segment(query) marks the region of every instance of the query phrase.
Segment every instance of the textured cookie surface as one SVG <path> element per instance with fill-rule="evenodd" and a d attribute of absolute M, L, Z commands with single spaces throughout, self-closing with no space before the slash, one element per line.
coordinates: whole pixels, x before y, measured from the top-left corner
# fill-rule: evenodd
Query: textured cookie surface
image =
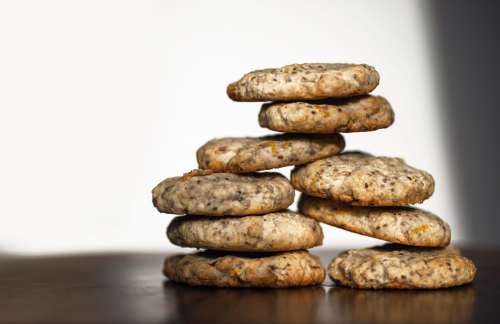
<path fill-rule="evenodd" d="M 355 95 L 368 94 L 379 84 L 379 74 L 373 67 L 363 64 L 328 64 L 314 63 L 312 64 L 294 64 L 274 69 L 257 70 L 246 74 L 238 81 L 230 84 L 227 89 L 228 96 L 234 101 L 282 101 L 305 100 L 354 96 Z"/>
<path fill-rule="evenodd" d="M 213 173 L 207 170 L 195 170 L 180 177 L 167 178 L 156 186 L 153 190 L 153 204 L 161 212 L 175 214 L 188 214 L 212 216 L 231 216 L 264 214 L 285 209 L 294 201 L 294 189 L 286 178 L 276 173 L 247 174 L 243 175 L 224 173 Z"/>
<path fill-rule="evenodd" d="M 428 247 L 443 247 L 449 244 L 451 236 L 450 226 L 437 216 L 424 210 L 410 207 L 371 207 L 353 206 L 325 199 L 302 195 L 299 204 L 299 211 L 315 220 L 357 233 L 395 243 L 417 246 Z"/>
<path fill-rule="evenodd" d="M 347 152 L 342 154 L 313 162 L 307 165 L 295 168 L 292 172 L 291 177 L 292 185 L 298 190 L 309 195 L 348 203 L 352 205 L 369 206 L 399 206 L 420 203 L 431 196 L 434 191 L 434 179 L 429 173 L 409 166 L 401 158 L 377 157 L 361 152 Z"/>
<path fill-rule="evenodd" d="M 262 287 L 277 288 L 314 285 L 321 284 L 325 277 L 325 271 L 322 266 L 319 258 L 310 254 L 306 251 L 297 251 L 272 254 L 260 254 L 256 255 L 227 253 L 222 253 L 211 251 L 207 251 L 190 255 L 178 255 L 165 259 L 163 272 L 170 280 L 195 286 L 242 287 Z"/>
<path fill-rule="evenodd" d="M 292 133 L 320 133 L 325 134 L 343 132 L 357 132 L 370 131 L 388 127 L 394 122 L 394 113 L 389 103 L 385 98 L 378 96 L 361 96 L 353 98 L 305 102 L 279 102 L 264 104 L 259 114 L 259 123 L 261 127 L 268 128 L 276 131 Z"/>
<path fill-rule="evenodd" d="M 462 256 L 456 248 L 450 246 L 443 249 L 436 249 L 409 247 L 391 244 L 379 247 L 346 251 L 332 260 L 328 268 L 328 272 L 332 280 L 339 284 L 359 288 L 368 288 L 379 289 L 383 288 L 400 289 L 413 289 L 418 288 L 427 289 L 442 288 L 462 285 L 470 282 L 474 279 L 476 272 L 476 267 L 470 260 Z"/>
<path fill-rule="evenodd" d="M 168 225 L 167 236 L 172 243 L 180 246 L 218 250 L 249 252 L 277 252 L 308 249 L 322 244 L 323 235 L 320 225 L 314 220 L 297 213 L 289 211 L 284 211 L 264 215 L 220 218 L 197 216 L 178 216 Z"/>
<path fill-rule="evenodd" d="M 221 138 L 213 139 L 205 144 L 197 150 L 197 161 L 201 169 L 208 169 L 216 171 L 240 173 L 277 168 L 293 165 L 299 165 L 313 161 L 336 154 L 342 151 L 345 145 L 343 137 L 339 134 L 320 135 L 286 134 L 262 137 Z"/>

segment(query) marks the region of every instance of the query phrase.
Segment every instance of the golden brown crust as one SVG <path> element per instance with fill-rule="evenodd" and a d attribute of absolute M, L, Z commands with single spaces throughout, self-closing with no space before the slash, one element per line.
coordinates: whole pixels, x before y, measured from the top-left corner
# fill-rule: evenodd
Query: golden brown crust
<path fill-rule="evenodd" d="M 352 206 L 325 199 L 302 195 L 299 202 L 299 211 L 308 216 L 318 221 L 337 227 L 360 234 L 399 244 L 427 247 L 444 247 L 449 244 L 451 236 L 451 230 L 449 225 L 437 216 L 424 210 L 410 207 L 368 207 Z"/>
<path fill-rule="evenodd" d="M 276 131 L 291 133 L 307 133 L 326 134 L 344 132 L 362 132 L 375 130 L 388 127 L 394 122 L 394 113 L 388 101 L 384 98 L 380 96 L 360 96 L 352 98 L 319 101 L 301 102 L 278 102 L 268 103 L 263 105 L 259 114 L 259 126 Z"/>
<path fill-rule="evenodd" d="M 278 173 L 239 174 L 221 173 L 214 173 L 210 171 L 195 170 L 181 177 L 166 178 L 153 189 L 153 204 L 160 212 L 174 214 L 190 214 L 212 216 L 235 216 L 264 214 L 285 209 L 293 203 L 294 197 L 294 189 L 286 178 Z"/>
<path fill-rule="evenodd" d="M 298 190 L 311 196 L 326 198 L 359 206 L 401 206 L 423 202 L 434 193 L 434 179 L 429 173 L 409 166 L 401 158 L 381 157 L 376 157 L 360 152 L 347 152 L 338 155 L 316 161 L 296 168 L 292 171 L 291 178 L 292 185 Z"/>
<path fill-rule="evenodd" d="M 232 138 L 219 138 L 211 140 L 198 149 L 196 154 L 198 163 L 200 168 L 223 172 L 242 173 L 283 167 L 293 165 L 300 165 L 336 154 L 342 151 L 345 145 L 343 137 L 339 134 L 320 135 L 288 134 L 277 135 L 254 138 L 250 137 Z"/>
<path fill-rule="evenodd" d="M 220 218 L 197 216 L 178 216 L 168 225 L 167 236 L 172 243 L 180 246 L 218 250 L 248 252 L 281 252 L 306 249 L 314 247 L 322 244 L 323 234 L 320 225 L 312 219 L 291 211 L 283 211 L 264 215 Z"/>
<path fill-rule="evenodd" d="M 368 94 L 379 84 L 379 73 L 372 67 L 365 64 L 329 64 L 313 63 L 311 64 L 294 64 L 275 69 L 269 69 L 257 70 L 246 74 L 238 81 L 230 84 L 227 88 L 227 94 L 233 101 L 280 101 L 309 100 L 339 97 L 348 97 L 357 95 Z"/>
<path fill-rule="evenodd" d="M 328 267 L 328 273 L 332 280 L 338 284 L 358 288 L 383 289 L 387 288 L 394 289 L 433 289 L 457 286 L 469 283 L 474 279 L 476 272 L 476 267 L 470 260 L 460 255 L 458 250 L 450 246 L 443 249 L 436 249 L 409 247 L 391 244 L 380 247 L 347 251 L 334 258 Z"/>
<path fill-rule="evenodd" d="M 310 254 L 306 251 L 297 251 L 272 254 L 251 255 L 247 254 L 221 253 L 209 251 L 189 255 L 179 255 L 170 257 L 165 260 L 163 272 L 170 280 L 194 286 L 243 287 L 255 287 L 278 288 L 315 285 L 321 284 L 325 277 L 325 272 L 318 257 Z"/>

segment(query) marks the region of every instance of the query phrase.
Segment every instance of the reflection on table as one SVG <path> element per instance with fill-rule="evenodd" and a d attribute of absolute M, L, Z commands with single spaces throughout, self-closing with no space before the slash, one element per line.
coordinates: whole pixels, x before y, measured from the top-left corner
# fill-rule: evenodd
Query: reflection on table
<path fill-rule="evenodd" d="M 242 289 L 191 287 L 164 281 L 164 291 L 166 299 L 175 302 L 171 309 L 169 321 L 175 322 L 181 318 L 183 322 L 192 323 L 311 323 L 315 322 L 324 323 L 431 323 L 451 322 L 455 323 L 468 322 L 472 317 L 476 292 L 473 286 L 466 286 L 449 289 L 401 291 L 393 290 L 378 291 L 372 290 L 361 290 L 339 287 L 315 287 L 288 289 Z"/>
<path fill-rule="evenodd" d="M 318 308 L 326 297 L 325 290 L 321 287 L 312 287 L 288 289 L 241 289 L 193 287 L 177 284 L 166 281 L 164 285 L 165 296 L 169 299 L 173 297 L 176 303 L 172 321 L 182 318 L 182 322 L 193 323 L 204 323 L 208 322 L 219 323 L 309 323 L 317 321 Z"/>
<path fill-rule="evenodd" d="M 472 317 L 476 292 L 473 286 L 464 286 L 450 289 L 402 291 L 393 290 L 385 291 L 363 290 L 356 290 L 348 288 L 340 288 L 330 289 L 328 296 L 328 302 L 332 312 L 331 316 L 338 318 L 339 322 L 370 323 L 459 323 L 468 322 Z"/>

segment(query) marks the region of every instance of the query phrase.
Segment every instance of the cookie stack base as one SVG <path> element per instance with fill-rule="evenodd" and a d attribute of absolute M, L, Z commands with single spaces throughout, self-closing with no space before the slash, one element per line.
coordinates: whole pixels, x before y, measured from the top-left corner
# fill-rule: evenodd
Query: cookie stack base
<path fill-rule="evenodd" d="M 471 261 L 460 254 L 459 250 L 451 246 L 441 249 L 427 249 L 403 246 L 394 244 L 389 244 L 373 248 L 348 250 L 333 259 L 328 268 L 328 274 L 333 281 L 338 284 L 355 288 L 378 289 L 434 289 L 445 288 L 463 285 L 472 282 L 476 273 L 476 267 Z"/>
<path fill-rule="evenodd" d="M 310 254 L 306 251 L 298 251 L 270 254 L 258 254 L 224 253 L 213 251 L 205 251 L 196 254 L 178 255 L 167 258 L 164 263 L 163 273 L 172 281 L 195 286 L 240 287 L 282 288 L 315 285 L 320 284 L 324 281 L 325 273 L 319 258 Z"/>

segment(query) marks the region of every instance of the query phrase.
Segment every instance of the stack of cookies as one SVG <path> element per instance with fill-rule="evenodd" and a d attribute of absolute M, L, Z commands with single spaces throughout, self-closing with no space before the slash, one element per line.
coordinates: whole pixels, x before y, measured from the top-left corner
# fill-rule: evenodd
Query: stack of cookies
<path fill-rule="evenodd" d="M 179 246 L 206 249 L 199 253 L 174 256 L 166 259 L 164 265 L 164 274 L 173 281 L 195 285 L 202 285 L 226 287 L 287 287 L 319 284 L 324 280 L 325 272 L 318 258 L 304 250 L 322 244 L 323 234 L 320 225 L 312 219 L 285 209 L 294 201 L 294 189 L 285 177 L 277 173 L 247 173 L 237 174 L 205 170 L 194 170 L 180 177 L 168 178 L 153 189 L 153 202 L 160 212 L 184 215 L 173 219 L 167 229 L 167 236 L 172 243 Z"/>
<path fill-rule="evenodd" d="M 431 175 L 408 165 L 400 158 L 376 157 L 360 152 L 341 153 L 345 145 L 341 132 L 364 132 L 389 127 L 394 121 L 393 109 L 384 97 L 367 95 L 378 85 L 379 75 L 373 67 L 362 64 L 295 64 L 280 68 L 253 71 L 228 86 L 227 93 L 235 101 L 265 101 L 258 116 L 260 126 L 286 134 L 257 137 L 233 137 L 213 139 L 199 148 L 196 154 L 199 168 L 179 177 L 167 178 L 153 189 L 153 203 L 160 212 L 183 215 L 173 219 L 167 230 L 168 239 L 176 245 L 207 250 L 193 254 L 175 256 L 165 259 L 164 274 L 173 281 L 196 285 L 232 287 L 288 287 L 321 284 L 326 274 L 318 258 L 305 250 L 322 244 L 323 236 L 319 222 L 399 244 L 376 248 L 349 251 L 334 259 L 328 269 L 331 278 L 339 284 L 362 288 L 431 288 L 446 287 L 470 282 L 475 274 L 475 266 L 454 248 L 446 248 L 450 240 L 450 228 L 445 222 L 431 213 L 407 206 L 427 199 L 434 192 L 434 181 Z M 296 165 L 290 182 L 280 174 L 260 171 Z M 294 188 L 304 193 L 299 202 L 299 213 L 286 210 L 294 201 Z"/>
<path fill-rule="evenodd" d="M 394 243 L 379 247 L 346 251 L 331 261 L 328 272 L 333 281 L 339 284 L 359 288 L 390 288 L 394 289 L 439 288 L 461 285 L 472 281 L 476 271 L 474 264 L 460 254 L 457 249 L 449 246 L 451 235 L 450 226 L 437 216 L 427 211 L 407 206 L 411 204 L 420 203 L 431 196 L 434 190 L 434 180 L 430 174 L 407 165 L 401 158 L 376 157 L 360 152 L 349 152 L 298 167 L 292 171 L 292 183 L 296 189 L 304 193 L 299 202 L 299 210 L 306 215 L 321 222 L 353 232 Z"/>

